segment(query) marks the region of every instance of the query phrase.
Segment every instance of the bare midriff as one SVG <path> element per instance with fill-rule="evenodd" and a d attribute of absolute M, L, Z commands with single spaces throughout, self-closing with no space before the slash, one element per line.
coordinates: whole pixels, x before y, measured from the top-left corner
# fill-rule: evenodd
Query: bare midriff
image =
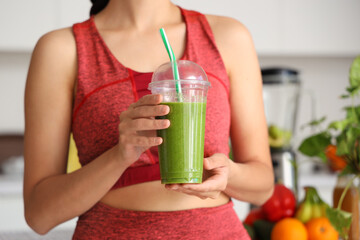
<path fill-rule="evenodd" d="M 99 201 L 114 208 L 139 211 L 174 211 L 208 207 L 214 207 L 226 204 L 229 200 L 228 196 L 222 193 L 215 199 L 201 199 L 198 197 L 189 195 L 171 190 L 166 189 L 165 186 L 158 181 L 151 181 L 153 182 L 148 182 L 129 186 L 110 191 Z"/>

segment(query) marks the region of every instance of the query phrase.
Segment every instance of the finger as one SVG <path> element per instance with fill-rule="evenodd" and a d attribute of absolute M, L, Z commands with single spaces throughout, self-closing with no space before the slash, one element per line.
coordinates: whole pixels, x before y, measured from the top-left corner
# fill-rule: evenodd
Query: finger
<path fill-rule="evenodd" d="M 137 119 L 121 122 L 119 125 L 119 132 L 141 131 L 152 130 L 156 130 L 165 129 L 169 127 L 170 125 L 170 121 L 166 119 L 150 119 L 140 118 L 142 119 Z"/>
<path fill-rule="evenodd" d="M 217 187 L 217 183 L 214 181 L 208 180 L 200 184 L 183 184 L 183 185 L 178 187 L 179 189 L 181 188 L 193 191 L 201 192 L 205 193 L 206 192 L 214 191 Z"/>
<path fill-rule="evenodd" d="M 203 192 L 199 192 L 186 189 L 181 192 L 189 195 L 191 195 L 196 196 L 202 199 L 206 199 L 208 198 L 215 199 L 220 195 L 220 191 Z"/>
<path fill-rule="evenodd" d="M 180 184 L 165 184 L 165 188 L 171 190 L 177 190 L 178 189 Z"/>
<path fill-rule="evenodd" d="M 226 187 L 226 179 L 221 175 L 214 175 L 204 181 L 203 183 L 199 184 L 183 184 L 177 188 L 182 188 L 194 191 L 201 192 L 223 191 L 224 191 Z"/>
<path fill-rule="evenodd" d="M 215 186 L 211 186 L 211 181 L 209 184 L 204 182 L 200 184 L 172 184 L 167 186 L 167 187 L 169 190 L 186 191 L 190 191 L 203 192 L 203 193 L 215 190 L 216 187 Z"/>
<path fill-rule="evenodd" d="M 136 102 L 130 105 L 130 107 L 135 108 L 140 107 L 138 106 L 151 105 L 156 105 L 161 103 L 162 101 L 162 95 L 158 94 L 148 94 L 150 95 L 146 95 L 141 98 Z"/>
<path fill-rule="evenodd" d="M 154 106 L 141 106 L 137 107 L 128 113 L 128 117 L 133 119 L 140 118 L 146 118 L 158 116 L 163 116 L 168 114 L 170 110 L 169 106 L 165 105 L 158 105 Z"/>
<path fill-rule="evenodd" d="M 211 170 L 220 167 L 224 167 L 222 166 L 226 165 L 227 158 L 226 155 L 222 154 L 215 154 L 207 158 L 204 158 L 204 168 L 207 170 Z"/>
<path fill-rule="evenodd" d="M 162 138 L 160 137 L 150 137 L 131 135 L 121 135 L 119 140 L 120 144 L 125 145 L 130 145 L 147 147 L 156 146 L 161 144 L 162 142 Z"/>
<path fill-rule="evenodd" d="M 194 191 L 203 192 L 207 192 L 221 190 L 221 191 L 225 190 L 226 185 L 227 181 L 226 177 L 227 175 L 223 172 L 227 170 L 225 169 L 217 169 L 220 171 L 216 174 L 211 176 L 201 183 L 197 184 L 192 183 L 174 184 L 166 184 L 166 188 L 171 190 L 186 189 Z"/>
<path fill-rule="evenodd" d="M 199 197 L 199 198 L 203 199 L 210 198 L 214 199 L 218 197 L 220 193 L 220 191 L 210 191 L 202 192 L 196 191 L 189 189 L 184 188 L 180 185 L 178 185 L 178 188 L 172 189 L 172 188 L 169 190 L 175 190 L 173 191 L 179 192 L 190 195 Z"/>

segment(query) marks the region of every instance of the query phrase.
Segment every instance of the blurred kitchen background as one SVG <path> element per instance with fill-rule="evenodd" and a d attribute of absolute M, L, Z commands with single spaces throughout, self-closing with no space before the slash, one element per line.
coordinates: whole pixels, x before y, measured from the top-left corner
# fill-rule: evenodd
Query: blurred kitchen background
<path fill-rule="evenodd" d="M 345 100 L 340 100 L 339 96 L 343 94 L 348 83 L 348 74 L 350 65 L 354 58 L 360 54 L 360 0 L 274 0 L 270 1 L 266 0 L 198 0 L 194 1 L 174 0 L 175 3 L 185 8 L 197 10 L 206 13 L 233 17 L 245 24 L 252 34 L 262 68 L 277 67 L 294 69 L 298 71 L 298 78 L 301 83 L 301 95 L 298 106 L 292 142 L 293 150 L 297 148 L 302 139 L 312 132 L 310 128 L 301 130 L 301 126 L 315 118 L 327 116 L 324 126 L 330 121 L 340 119 L 345 115 L 341 108 L 350 103 Z M 32 50 L 39 37 L 50 30 L 65 27 L 87 19 L 90 7 L 90 0 L 37 0 L 33 1 L 19 0 L 5 1 L 0 9 L 0 109 L 1 113 L 0 126 L 0 232 L 11 231 L 28 231 L 23 215 L 22 194 L 22 136 L 24 131 L 23 96 L 27 72 Z M 296 154 L 299 165 L 299 197 L 303 196 L 302 186 L 315 185 L 323 199 L 332 205 L 332 193 L 337 177 L 323 166 L 316 167 L 304 157 Z M 243 221 L 248 211 L 248 204 L 235 201 L 236 210 Z M 76 219 L 62 225 L 56 229 L 72 229 Z"/>

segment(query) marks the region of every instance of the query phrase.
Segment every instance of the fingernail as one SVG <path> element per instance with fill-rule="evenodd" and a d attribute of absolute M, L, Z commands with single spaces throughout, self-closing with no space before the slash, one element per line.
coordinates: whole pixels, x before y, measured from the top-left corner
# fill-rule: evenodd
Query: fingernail
<path fill-rule="evenodd" d="M 156 100 L 161 102 L 162 100 L 162 96 L 159 94 L 156 95 Z"/>
<path fill-rule="evenodd" d="M 170 125 L 170 121 L 168 120 L 164 120 L 163 123 L 163 127 L 169 127 Z"/>

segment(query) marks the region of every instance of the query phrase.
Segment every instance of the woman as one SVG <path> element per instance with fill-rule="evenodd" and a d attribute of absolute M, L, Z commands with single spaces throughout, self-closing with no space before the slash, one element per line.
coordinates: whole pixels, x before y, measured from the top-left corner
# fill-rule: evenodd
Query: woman
<path fill-rule="evenodd" d="M 258 62 L 250 35 L 242 24 L 230 18 L 207 15 L 181 9 L 167 0 L 119 0 L 101 1 L 93 1 L 92 16 L 89 20 L 64 29 L 57 30 L 44 35 L 38 42 L 33 53 L 26 86 L 25 101 L 26 128 L 25 133 L 25 167 L 24 194 L 25 216 L 28 223 L 37 233 L 43 234 L 64 221 L 80 216 L 73 239 L 250 239 L 232 208 L 230 197 L 259 205 L 263 203 L 271 196 L 273 188 L 273 173 L 268 149 L 267 132 L 262 100 L 261 79 Z M 152 71 L 169 60 L 158 31 L 161 27 L 165 28 L 177 59 L 187 59 L 196 62 L 204 68 L 212 85 L 208 98 L 205 138 L 204 168 L 207 177 L 202 184 L 161 185 L 156 148 L 163 140 L 155 135 L 155 130 L 168 128 L 171 123 L 167 120 L 155 120 L 155 116 L 167 115 L 169 108 L 160 104 L 163 98 L 159 95 L 151 95 L 146 88 L 150 80 Z M 70 132 L 73 132 L 83 168 L 66 175 L 66 166 Z M 229 131 L 233 148 L 234 162 L 228 159 L 228 147 Z"/>

